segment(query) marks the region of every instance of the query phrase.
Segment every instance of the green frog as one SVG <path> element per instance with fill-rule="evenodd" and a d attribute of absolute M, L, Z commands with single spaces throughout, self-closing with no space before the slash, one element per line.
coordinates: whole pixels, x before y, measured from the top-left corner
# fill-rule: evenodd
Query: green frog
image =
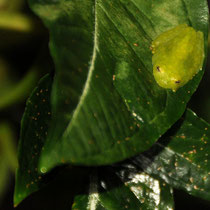
<path fill-rule="evenodd" d="M 155 79 L 160 87 L 170 89 L 175 92 L 176 90 L 184 85 L 196 75 L 202 68 L 204 57 L 204 37 L 202 32 L 198 31 L 191 27 L 186 24 L 181 24 L 172 29 L 162 33 L 153 41 L 151 47 L 153 55 L 152 57 L 153 69 L 153 74 Z"/>

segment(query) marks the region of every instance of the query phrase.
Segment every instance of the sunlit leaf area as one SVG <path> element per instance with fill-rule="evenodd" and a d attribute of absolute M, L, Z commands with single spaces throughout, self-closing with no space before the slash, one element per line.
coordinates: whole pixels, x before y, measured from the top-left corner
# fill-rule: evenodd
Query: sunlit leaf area
<path fill-rule="evenodd" d="M 210 0 L 58 0 L 0 0 L 0 210 L 131 210 L 155 210 L 210 209 L 210 67 L 209 8 Z"/>

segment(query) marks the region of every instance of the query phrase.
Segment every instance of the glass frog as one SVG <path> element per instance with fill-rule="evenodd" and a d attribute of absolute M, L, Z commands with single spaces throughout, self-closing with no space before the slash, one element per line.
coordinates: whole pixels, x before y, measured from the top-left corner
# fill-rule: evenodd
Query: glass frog
<path fill-rule="evenodd" d="M 202 66 L 204 58 L 204 40 L 203 33 L 199 31 L 195 31 L 195 28 L 190 27 L 186 24 L 181 24 L 170 30 L 162 33 L 153 41 L 151 47 L 153 55 L 152 57 L 153 69 L 153 74 L 156 81 L 159 85 L 164 88 L 171 89 L 175 92 L 179 88 L 186 84 L 190 80 L 192 79 L 194 75 L 198 73 L 198 71 L 202 69 Z"/>

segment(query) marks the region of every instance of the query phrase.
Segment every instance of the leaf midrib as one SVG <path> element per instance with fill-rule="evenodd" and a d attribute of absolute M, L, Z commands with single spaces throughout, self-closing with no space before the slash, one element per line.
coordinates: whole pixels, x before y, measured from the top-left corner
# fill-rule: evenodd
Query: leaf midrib
<path fill-rule="evenodd" d="M 93 48 L 93 52 L 89 68 L 88 69 L 88 74 L 87 79 L 85 83 L 84 90 L 83 88 L 82 94 L 80 97 L 79 102 L 77 106 L 73 112 L 72 118 L 69 123 L 65 131 L 64 132 L 63 137 L 65 138 L 72 129 L 74 122 L 77 118 L 78 114 L 79 114 L 82 107 L 83 102 L 85 99 L 87 94 L 90 87 L 90 83 L 93 73 L 95 65 L 96 57 L 97 59 L 98 43 L 98 36 L 97 38 L 98 32 L 98 23 L 96 5 L 97 7 L 97 0 L 95 0 L 94 7 L 94 17 L 95 15 L 94 22 L 94 36 L 93 43 L 94 41 Z"/>

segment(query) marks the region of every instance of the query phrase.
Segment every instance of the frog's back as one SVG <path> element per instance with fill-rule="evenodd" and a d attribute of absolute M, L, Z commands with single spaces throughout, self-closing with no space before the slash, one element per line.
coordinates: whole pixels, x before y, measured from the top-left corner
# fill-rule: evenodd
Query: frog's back
<path fill-rule="evenodd" d="M 175 37 L 179 35 L 181 32 L 181 34 L 185 33 L 186 30 L 189 26 L 186 24 L 181 24 L 176 27 L 169 30 L 161 34 L 157 37 L 156 38 L 152 43 L 152 47 L 155 48 L 156 48 L 160 45 L 164 44 L 171 40 Z"/>

